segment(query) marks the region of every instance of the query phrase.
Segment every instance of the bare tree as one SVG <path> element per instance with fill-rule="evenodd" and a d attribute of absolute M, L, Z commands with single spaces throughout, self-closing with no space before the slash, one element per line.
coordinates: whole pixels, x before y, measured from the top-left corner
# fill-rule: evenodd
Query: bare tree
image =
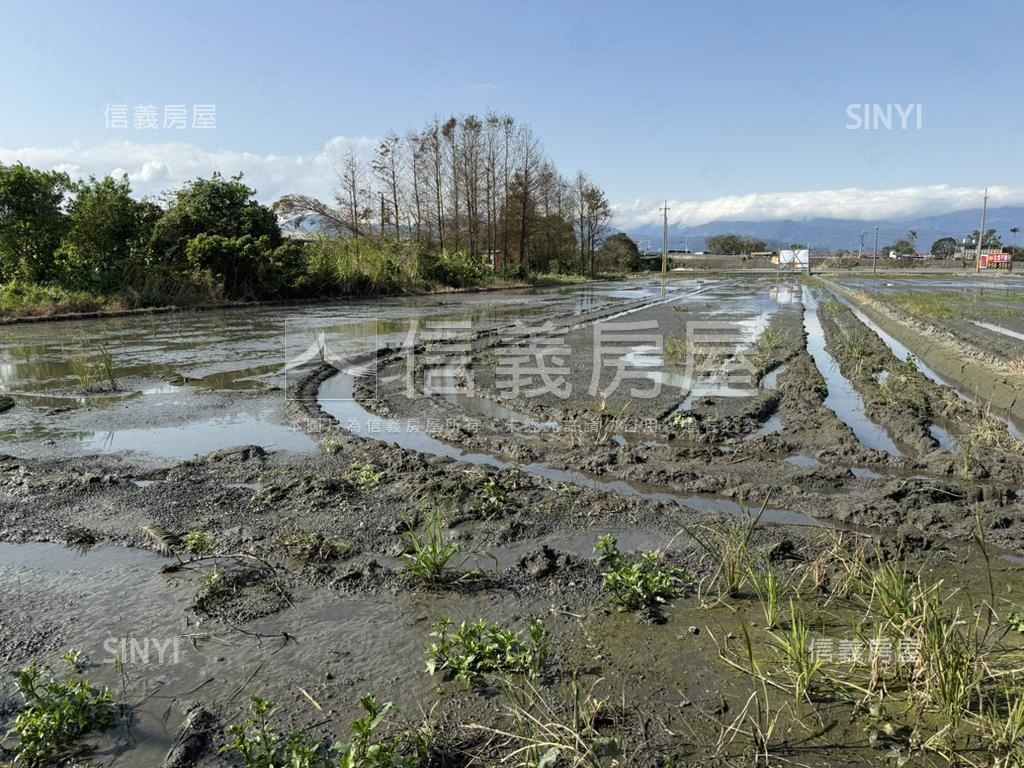
<path fill-rule="evenodd" d="M 601 188 L 594 184 L 586 174 L 580 171 L 574 179 L 572 193 L 573 217 L 577 232 L 580 260 L 580 271 L 591 276 L 595 275 L 595 254 L 601 240 L 608 229 L 612 218 L 611 206 Z"/>
<path fill-rule="evenodd" d="M 362 164 L 350 149 L 344 157 L 342 168 L 339 178 L 339 188 L 336 195 L 336 199 L 341 209 L 345 211 L 348 219 L 351 223 L 350 230 L 352 235 L 357 237 L 364 234 L 363 223 L 370 217 L 368 199 L 370 194 L 367 188 Z"/>
<path fill-rule="evenodd" d="M 603 192 L 582 172 L 568 182 L 544 153 L 536 135 L 528 125 L 517 123 L 512 116 L 491 112 L 481 118 L 472 114 L 433 120 L 402 138 L 392 132 L 383 138 L 370 164 L 360 161 L 351 151 L 344 156 L 338 175 L 335 207 L 306 196 L 290 195 L 281 199 L 279 210 L 294 217 L 316 216 L 325 228 L 356 237 L 367 235 L 379 220 L 381 233 L 400 239 L 407 235 L 430 250 L 467 248 L 472 256 L 490 254 L 499 269 L 516 265 L 521 274 L 545 266 L 554 258 L 570 263 L 577 254 L 579 271 L 594 274 L 595 252 L 609 224 L 612 210 Z"/>
<path fill-rule="evenodd" d="M 401 141 L 397 134 L 389 133 L 378 147 L 372 166 L 375 175 L 383 187 L 382 198 L 388 197 L 391 204 L 395 234 L 396 239 L 401 239 L 401 221 L 399 199 L 403 160 L 401 151 L 402 147 Z M 384 234 L 386 213 L 382 204 L 381 213 L 381 234 Z"/>

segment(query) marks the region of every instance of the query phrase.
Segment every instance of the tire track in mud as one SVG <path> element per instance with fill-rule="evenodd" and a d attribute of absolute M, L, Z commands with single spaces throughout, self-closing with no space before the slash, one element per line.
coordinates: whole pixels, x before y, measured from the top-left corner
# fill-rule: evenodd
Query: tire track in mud
<path fill-rule="evenodd" d="M 387 349 L 357 358 L 325 364 L 311 371 L 305 379 L 296 385 L 297 401 L 307 421 L 316 425 L 319 432 L 325 419 L 352 437 L 394 444 L 407 451 L 505 470 L 517 467 L 526 474 L 545 481 L 575 484 L 589 489 L 627 497 L 672 504 L 694 512 L 744 514 L 743 505 L 721 497 L 684 496 L 667 487 L 638 483 L 621 479 L 603 480 L 575 470 L 562 469 L 540 462 L 518 465 L 488 453 L 474 453 L 444 442 L 410 425 L 407 420 L 387 419 L 372 414 L 357 401 L 355 389 L 359 378 L 389 360 L 399 359 L 404 350 Z M 720 289 L 741 281 L 734 279 L 704 284 L 694 290 L 653 301 L 642 302 L 633 307 L 573 323 L 573 329 L 699 295 L 713 288 Z M 762 517 L 763 521 L 789 525 L 833 525 L 817 521 L 801 513 L 782 509 L 766 509 Z M 490 329 L 476 337 L 496 336 L 502 329 Z"/>
<path fill-rule="evenodd" d="M 991 371 L 984 371 L 982 363 L 972 361 L 946 344 L 915 329 L 908 323 L 899 320 L 892 312 L 881 308 L 865 305 L 857 299 L 854 292 L 830 280 L 824 280 L 825 285 L 830 294 L 850 309 L 867 328 L 882 339 L 896 357 L 905 362 L 910 354 L 917 360 L 918 369 L 936 385 L 947 387 L 965 402 L 984 409 L 1007 428 L 1010 434 L 1018 440 L 1024 440 L 1024 420 L 1020 415 L 1022 399 L 1017 391 L 1011 388 Z M 897 337 L 901 332 L 906 341 Z"/>
<path fill-rule="evenodd" d="M 843 375 L 835 358 L 827 349 L 824 330 L 818 314 L 819 305 L 811 290 L 804 285 L 803 291 L 804 321 L 807 349 L 811 355 L 819 372 L 826 380 L 828 391 L 824 404 L 852 430 L 861 444 L 869 448 L 886 452 L 902 458 L 902 453 L 885 429 L 871 420 L 867 415 L 863 399 L 850 380 Z"/>

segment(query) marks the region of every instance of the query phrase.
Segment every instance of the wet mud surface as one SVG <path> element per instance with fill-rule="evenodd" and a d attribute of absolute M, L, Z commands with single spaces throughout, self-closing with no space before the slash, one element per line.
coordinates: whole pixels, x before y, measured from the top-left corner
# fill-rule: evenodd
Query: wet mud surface
<path fill-rule="evenodd" d="M 1024 554 L 1024 453 L 1003 423 L 902 359 L 825 284 L 788 279 L 692 278 L 525 293 L 338 308 L 304 308 L 285 320 L 262 310 L 254 317 L 129 319 L 82 325 L 83 334 L 106 339 L 119 386 L 85 385 L 75 354 L 102 368 L 102 357 L 87 342 L 72 354 L 45 325 L 26 326 L 5 341 L 4 391 L 16 404 L 0 417 L 0 665 L 9 672 L 36 658 L 53 662 L 71 646 L 84 652 L 90 676 L 135 705 L 133 721 L 101 739 L 95 765 L 156 766 L 174 749 L 177 731 L 197 704 L 211 717 L 214 738 L 185 764 L 233 765 L 214 753 L 225 726 L 243 717 L 251 694 L 278 700 L 285 725 L 325 737 L 345 735 L 360 695 L 372 691 L 414 720 L 430 708 L 444 731 L 465 722 L 499 723 L 495 696 L 427 675 L 423 668 L 432 623 L 486 618 L 517 629 L 543 617 L 553 636 L 543 684 L 556 688 L 578 672 L 621 703 L 642 765 L 707 765 L 723 722 L 750 696 L 743 680 L 718 659 L 721 640 L 759 609 L 743 601 L 710 606 L 693 592 L 676 599 L 656 622 L 608 608 L 593 550 L 599 536 L 612 533 L 624 552 L 667 548 L 666 559 L 705 580 L 715 571 L 694 536 L 765 508 L 750 545 L 795 574 L 822 552 L 830 528 L 863 537 L 969 585 L 983 580 L 970 544 L 979 526 L 996 552 Z M 436 511 L 468 577 L 428 588 L 402 568 L 410 531 L 422 531 Z M 557 385 L 535 395 L 508 387 L 508 372 L 537 339 L 553 342 Z M 162 555 L 154 530 L 212 535 L 214 553 L 185 564 Z M 409 332 L 413 321 L 445 321 L 444 340 L 458 339 L 458 364 Z M 871 765 L 859 735 L 848 750 L 828 747 L 806 759 L 816 765 Z M 995 566 L 1009 593 L 1020 589 L 1020 565 L 996 556 Z M 328 555 L 303 562 L 292 543 L 312 537 Z M 706 326 L 725 334 L 708 341 L 693 334 Z M 14 711 L 13 693 L 5 689 L 0 712 Z M 176 653 L 141 655 L 155 643 Z M 594 356 L 598 338 L 609 339 L 606 355 Z"/>

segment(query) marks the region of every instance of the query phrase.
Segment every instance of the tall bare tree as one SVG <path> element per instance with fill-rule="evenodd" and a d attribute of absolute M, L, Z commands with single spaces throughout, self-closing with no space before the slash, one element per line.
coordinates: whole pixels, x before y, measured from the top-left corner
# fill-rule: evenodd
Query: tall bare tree
<path fill-rule="evenodd" d="M 382 195 L 388 198 L 391 205 L 395 235 L 396 239 L 401 239 L 400 186 L 403 165 L 402 148 L 402 143 L 398 135 L 392 132 L 385 137 L 378 147 L 372 166 L 373 171 L 382 188 Z M 382 205 L 381 222 L 381 233 L 384 234 L 385 219 L 387 215 Z"/>

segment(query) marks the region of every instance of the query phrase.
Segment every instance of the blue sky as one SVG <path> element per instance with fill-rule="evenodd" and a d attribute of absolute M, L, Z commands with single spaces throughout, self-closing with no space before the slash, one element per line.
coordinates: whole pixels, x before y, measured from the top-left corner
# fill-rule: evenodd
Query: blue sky
<path fill-rule="evenodd" d="M 985 185 L 995 188 L 995 202 L 1024 203 L 1020 180 L 1022 107 L 1017 42 L 1024 25 L 1024 3 L 898 0 L 843 3 L 726 1 L 718 2 L 395 2 L 221 3 L 188 0 L 173 3 L 79 2 L 12 3 L 3 10 L 5 44 L 0 49 L 5 114 L 0 126 L 0 163 L 20 160 L 84 173 L 128 172 L 143 193 L 218 167 L 226 173 L 244 169 L 265 198 L 290 191 L 327 194 L 332 156 L 346 146 L 369 148 L 384 132 L 418 127 L 432 116 L 489 109 L 509 112 L 532 125 L 557 165 L 567 174 L 584 168 L 605 188 L 624 218 L 648 218 L 656 201 L 668 197 L 685 219 L 759 211 L 765 216 L 826 214 L 875 215 L 888 205 L 930 213 L 963 206 Z M 215 104 L 214 129 L 107 130 L 103 111 L 108 104 Z M 909 130 L 849 130 L 849 104 L 920 105 L 921 129 L 912 115 Z"/>

